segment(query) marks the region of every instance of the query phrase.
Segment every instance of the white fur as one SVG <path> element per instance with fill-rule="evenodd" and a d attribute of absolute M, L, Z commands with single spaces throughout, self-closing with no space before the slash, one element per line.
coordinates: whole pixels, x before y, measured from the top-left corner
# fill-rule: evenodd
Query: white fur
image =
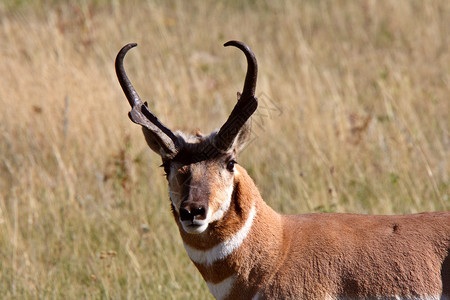
<path fill-rule="evenodd" d="M 171 187 L 170 183 L 174 181 L 174 179 L 176 172 L 173 171 L 175 170 L 171 170 L 169 173 L 168 181 L 169 183 L 169 193 L 170 199 L 176 212 L 179 213 L 179 207 L 181 203 L 181 196 L 180 194 L 173 191 Z"/>
<path fill-rule="evenodd" d="M 210 282 L 206 282 L 209 289 L 212 294 L 215 298 L 219 300 L 224 299 L 228 296 L 232 289 L 235 281 L 233 276 L 231 276 L 216 284 Z"/>
<path fill-rule="evenodd" d="M 230 185 L 223 194 L 227 196 L 224 197 L 228 200 L 222 202 L 222 203 L 219 209 L 213 214 L 211 213 L 211 209 L 208 213 L 208 218 L 207 216 L 208 223 L 209 223 L 220 220 L 228 210 L 230 206 L 231 202 L 231 199 L 233 191 L 233 187 L 234 186 Z M 235 167 L 234 170 L 235 175 L 239 175 L 239 173 Z"/>
<path fill-rule="evenodd" d="M 256 215 L 256 209 L 254 205 L 250 211 L 247 219 L 241 229 L 234 235 L 228 239 L 210 249 L 205 251 L 196 249 L 184 244 L 184 246 L 188 254 L 192 261 L 196 263 L 210 265 L 216 261 L 226 258 L 230 254 L 237 249 L 238 249 L 249 233 Z"/>
<path fill-rule="evenodd" d="M 181 221 L 181 218 L 180 220 L 181 224 L 184 230 L 189 233 L 195 234 L 199 234 L 205 231 L 207 228 L 209 224 L 207 220 L 194 220 L 194 222 L 190 221 L 191 220 L 185 221 Z M 193 225 L 193 223 L 197 226 L 191 226 L 189 225 Z"/>
<path fill-rule="evenodd" d="M 259 290 L 252 298 L 252 300 L 259 300 L 261 296 Z"/>
<path fill-rule="evenodd" d="M 208 215 L 207 219 L 209 223 L 220 220 L 228 210 L 230 206 L 233 189 L 233 186 L 230 185 L 228 189 L 225 192 L 226 198 L 227 200 L 222 202 L 222 203 L 218 210 L 212 214 L 211 210 L 208 211 Z"/>

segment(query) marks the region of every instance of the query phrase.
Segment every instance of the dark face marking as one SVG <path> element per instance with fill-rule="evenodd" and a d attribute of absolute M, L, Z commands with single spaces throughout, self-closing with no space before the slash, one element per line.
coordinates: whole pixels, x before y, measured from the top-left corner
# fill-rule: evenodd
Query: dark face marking
<path fill-rule="evenodd" d="M 174 210 L 175 217 L 179 220 L 183 227 L 187 232 L 191 231 L 197 233 L 195 226 L 205 231 L 208 224 L 221 218 L 227 210 L 230 204 L 233 189 L 234 169 L 235 159 L 229 154 L 218 156 L 213 159 L 201 160 L 194 163 L 186 164 L 186 160 L 181 162 L 175 159 L 162 163 L 167 170 L 167 179 L 169 184 L 170 196 Z"/>

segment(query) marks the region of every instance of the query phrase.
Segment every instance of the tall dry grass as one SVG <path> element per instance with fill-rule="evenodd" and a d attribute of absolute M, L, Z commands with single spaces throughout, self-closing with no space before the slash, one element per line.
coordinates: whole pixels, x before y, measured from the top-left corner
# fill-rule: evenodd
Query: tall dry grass
<path fill-rule="evenodd" d="M 137 126 L 131 124 L 126 115 L 129 108 L 116 80 L 113 68 L 115 54 L 127 41 L 141 44 L 126 57 L 126 67 L 141 96 L 149 101 L 152 109 L 169 127 L 193 131 L 197 126 L 206 132 L 220 126 L 235 103 L 235 93 L 242 88 L 246 63 L 240 52 L 220 46 L 227 40 L 238 39 L 248 43 L 257 55 L 260 71 L 257 92 L 260 96 L 260 107 L 253 120 L 254 138 L 239 159 L 255 180 L 265 200 L 278 211 L 285 213 L 324 211 L 391 214 L 449 209 L 449 141 L 450 1 L 255 1 L 245 4 L 238 1 L 108 1 L 81 0 L 68 4 L 63 1 L 7 1 L 0 4 L 0 192 L 0 298 L 93 298 L 210 299 L 206 287 L 185 253 L 170 212 L 166 184 L 159 167 L 159 157 L 148 150 Z"/>

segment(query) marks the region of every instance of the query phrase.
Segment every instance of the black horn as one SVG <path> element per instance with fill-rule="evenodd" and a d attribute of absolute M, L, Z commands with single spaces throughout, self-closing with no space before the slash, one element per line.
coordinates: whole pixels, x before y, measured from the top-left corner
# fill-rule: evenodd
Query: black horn
<path fill-rule="evenodd" d="M 133 122 L 143 126 L 144 133 L 148 142 L 151 139 L 153 146 L 160 148 L 160 155 L 164 157 L 172 157 L 176 155 L 179 149 L 179 142 L 177 136 L 172 131 L 159 121 L 157 117 L 148 109 L 146 103 L 144 104 L 130 81 L 126 73 L 123 65 L 123 61 L 126 54 L 130 49 L 138 45 L 135 43 L 131 43 L 124 46 L 117 55 L 115 62 L 116 73 L 120 84 L 125 94 L 132 109 L 129 113 L 129 117 Z"/>
<path fill-rule="evenodd" d="M 244 43 L 237 41 L 229 41 L 223 45 L 226 46 L 233 46 L 238 48 L 243 51 L 246 57 L 248 66 L 243 89 L 238 101 L 224 125 L 220 129 L 216 137 L 216 145 L 220 150 L 225 151 L 232 147 L 234 141 L 240 132 L 256 109 L 258 104 L 257 99 L 255 96 L 255 92 L 257 79 L 257 61 L 255 56 L 251 49 Z"/>

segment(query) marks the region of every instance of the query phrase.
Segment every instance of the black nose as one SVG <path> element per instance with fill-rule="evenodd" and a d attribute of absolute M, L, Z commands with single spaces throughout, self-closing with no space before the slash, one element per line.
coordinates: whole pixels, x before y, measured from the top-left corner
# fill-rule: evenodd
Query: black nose
<path fill-rule="evenodd" d="M 201 206 L 195 207 L 185 206 L 187 207 L 181 207 L 179 212 L 181 221 L 193 221 L 196 216 L 198 219 L 202 219 L 206 218 L 206 210 L 205 208 Z"/>

